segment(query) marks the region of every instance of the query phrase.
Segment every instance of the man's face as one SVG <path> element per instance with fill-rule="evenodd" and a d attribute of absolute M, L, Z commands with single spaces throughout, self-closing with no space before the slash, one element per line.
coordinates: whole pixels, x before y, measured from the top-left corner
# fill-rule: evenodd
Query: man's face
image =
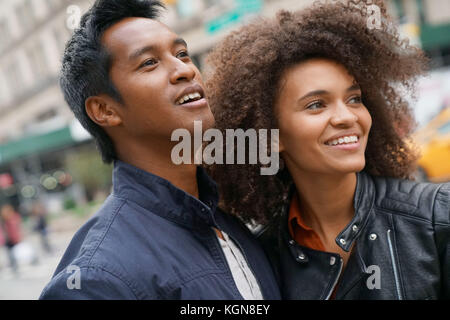
<path fill-rule="evenodd" d="M 133 17 L 122 20 L 106 30 L 102 38 L 102 44 L 112 56 L 110 75 L 113 83 L 123 98 L 123 104 L 117 111 L 121 119 L 124 137 L 131 138 L 136 142 L 150 145 L 156 140 L 170 142 L 171 135 L 174 130 L 180 128 L 186 128 L 193 133 L 194 121 L 202 121 L 204 129 L 210 128 L 215 122 L 209 106 L 205 98 L 204 85 L 199 71 L 192 61 L 188 54 L 186 43 L 162 23 L 150 19 Z M 190 96 L 188 101 L 183 100 Z"/>

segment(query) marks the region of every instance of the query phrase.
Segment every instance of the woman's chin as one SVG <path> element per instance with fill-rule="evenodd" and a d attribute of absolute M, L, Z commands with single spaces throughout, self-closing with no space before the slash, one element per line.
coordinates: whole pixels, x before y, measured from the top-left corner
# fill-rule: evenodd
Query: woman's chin
<path fill-rule="evenodd" d="M 344 163 L 337 166 L 335 166 L 336 171 L 344 174 L 351 173 L 355 173 L 359 172 L 363 170 L 365 166 L 365 161 L 356 161 L 352 163 Z"/>

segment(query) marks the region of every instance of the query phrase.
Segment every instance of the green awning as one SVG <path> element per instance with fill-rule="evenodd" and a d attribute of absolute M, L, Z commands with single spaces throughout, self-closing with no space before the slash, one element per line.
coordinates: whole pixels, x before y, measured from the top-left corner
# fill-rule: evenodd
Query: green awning
<path fill-rule="evenodd" d="M 43 134 L 27 137 L 1 145 L 0 146 L 0 164 L 4 164 L 24 156 L 51 150 L 57 148 L 75 143 L 75 141 L 71 134 L 70 127 L 69 126 Z"/>
<path fill-rule="evenodd" d="M 420 39 L 422 44 L 422 48 L 426 50 L 430 50 L 438 48 L 446 48 L 450 47 L 450 24 L 445 24 L 435 25 L 425 24 L 421 26 L 420 35 Z"/>

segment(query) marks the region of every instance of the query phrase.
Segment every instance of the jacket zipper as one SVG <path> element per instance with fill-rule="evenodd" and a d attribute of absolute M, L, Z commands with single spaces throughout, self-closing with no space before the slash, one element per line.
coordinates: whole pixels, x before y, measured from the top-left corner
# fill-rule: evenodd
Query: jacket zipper
<path fill-rule="evenodd" d="M 343 260 L 344 259 L 340 258 L 340 268 L 337 276 L 333 284 L 331 289 L 325 299 L 325 300 L 329 300 L 329 299 L 333 292 L 340 278 L 341 273 L 343 268 Z"/>
<path fill-rule="evenodd" d="M 389 248 L 394 274 L 395 281 L 397 294 L 399 300 L 403 300 L 402 295 L 400 289 L 400 284 L 399 279 L 397 266 L 396 261 L 394 254 L 391 236 L 391 232 L 390 228 L 387 232 L 387 236 Z"/>

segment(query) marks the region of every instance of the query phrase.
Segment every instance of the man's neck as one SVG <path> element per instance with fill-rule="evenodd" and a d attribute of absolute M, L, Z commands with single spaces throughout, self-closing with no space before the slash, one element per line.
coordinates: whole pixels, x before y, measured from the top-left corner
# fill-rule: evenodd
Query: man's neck
<path fill-rule="evenodd" d="M 118 152 L 119 159 L 136 167 L 165 179 L 172 183 L 174 186 L 182 190 L 196 198 L 199 198 L 199 194 L 197 180 L 197 166 L 194 164 L 185 164 L 177 165 L 173 163 L 170 157 L 170 150 L 164 150 L 164 148 L 152 147 L 154 148 L 147 148 L 144 150 L 130 150 L 133 146 L 128 146 L 127 151 L 122 153 Z"/>

